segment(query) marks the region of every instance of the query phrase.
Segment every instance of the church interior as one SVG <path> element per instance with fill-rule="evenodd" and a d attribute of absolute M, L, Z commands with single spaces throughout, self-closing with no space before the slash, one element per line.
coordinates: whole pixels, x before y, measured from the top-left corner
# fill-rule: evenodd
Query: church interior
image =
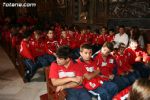
<path fill-rule="evenodd" d="M 134 97 L 140 97 L 143 93 L 138 93 L 133 90 L 138 84 L 143 84 L 139 86 L 142 92 L 146 94 L 142 97 L 139 100 L 150 100 L 150 96 L 148 95 L 150 92 L 150 85 L 146 85 L 150 83 L 150 0 L 0 0 L 0 53 L 0 100 L 138 100 Z M 100 94 L 96 95 L 90 94 L 89 90 L 87 90 L 92 99 L 71 99 L 69 99 L 69 94 L 67 90 L 63 89 L 57 93 L 58 86 L 54 86 L 53 79 L 50 73 L 50 70 L 54 62 L 58 63 L 59 55 L 58 57 L 59 47 L 68 45 L 71 51 L 69 58 L 77 61 L 82 58 L 81 49 L 87 49 L 92 48 L 91 59 L 95 61 L 99 70 L 99 76 L 105 76 L 105 72 L 103 73 L 103 66 L 107 66 L 110 61 L 100 64 L 99 52 L 103 56 L 103 48 L 107 47 L 107 45 L 111 52 L 107 52 L 115 59 L 114 64 L 113 73 L 115 78 L 111 79 L 110 74 L 109 81 L 116 83 L 118 87 L 117 92 L 109 98 L 105 99 Z M 84 43 L 90 45 L 90 47 L 83 47 Z M 108 44 L 114 44 L 111 49 Z M 100 87 L 104 85 L 105 81 L 104 79 Z M 83 82 L 85 78 L 83 74 Z M 121 82 L 118 86 L 117 82 Z M 81 84 L 86 89 L 82 82 Z M 94 64 L 89 66 L 95 66 Z M 95 73 L 86 71 L 89 73 Z M 126 82 L 128 80 L 128 85 Z M 75 82 L 76 84 L 80 84 Z"/>

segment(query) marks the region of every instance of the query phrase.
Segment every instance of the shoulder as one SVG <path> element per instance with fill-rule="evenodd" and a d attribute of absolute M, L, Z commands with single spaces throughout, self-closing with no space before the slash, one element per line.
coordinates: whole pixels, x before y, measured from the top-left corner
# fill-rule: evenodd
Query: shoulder
<path fill-rule="evenodd" d="M 126 33 L 123 34 L 125 35 L 123 36 L 128 37 L 128 34 Z"/>
<path fill-rule="evenodd" d="M 119 33 L 118 33 L 116 34 L 115 35 L 115 36 L 119 36 Z"/>
<path fill-rule="evenodd" d="M 51 67 L 57 67 L 59 65 L 55 62 L 52 62 L 50 66 Z"/>

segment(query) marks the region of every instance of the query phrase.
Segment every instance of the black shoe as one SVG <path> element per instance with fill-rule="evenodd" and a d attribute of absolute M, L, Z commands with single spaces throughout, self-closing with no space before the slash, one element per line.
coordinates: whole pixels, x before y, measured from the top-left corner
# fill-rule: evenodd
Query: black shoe
<path fill-rule="evenodd" d="M 26 84 L 26 82 L 31 82 L 31 78 L 32 78 L 30 75 L 30 73 L 26 71 L 24 76 L 23 80 Z"/>

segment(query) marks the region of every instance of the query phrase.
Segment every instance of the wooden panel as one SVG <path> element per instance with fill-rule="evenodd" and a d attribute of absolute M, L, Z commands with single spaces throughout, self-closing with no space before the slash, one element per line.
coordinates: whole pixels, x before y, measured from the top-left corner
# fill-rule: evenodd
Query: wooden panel
<path fill-rule="evenodd" d="M 47 67 L 45 68 L 46 80 L 47 84 L 48 96 L 48 100 L 65 100 L 66 92 L 64 91 L 62 91 L 58 93 L 54 92 L 56 91 L 56 87 L 53 86 L 50 79 L 49 78 L 49 67 Z"/>

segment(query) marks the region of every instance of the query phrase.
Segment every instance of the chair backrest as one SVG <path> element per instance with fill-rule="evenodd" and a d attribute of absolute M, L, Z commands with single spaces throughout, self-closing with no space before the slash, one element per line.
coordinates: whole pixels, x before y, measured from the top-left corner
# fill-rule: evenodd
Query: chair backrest
<path fill-rule="evenodd" d="M 52 85 L 51 80 L 49 78 L 49 67 L 46 67 L 45 70 L 46 79 L 47 85 L 48 96 L 48 100 L 65 100 L 66 94 L 66 92 L 64 91 L 62 91 L 58 93 L 54 92 L 56 91 L 56 87 Z"/>

